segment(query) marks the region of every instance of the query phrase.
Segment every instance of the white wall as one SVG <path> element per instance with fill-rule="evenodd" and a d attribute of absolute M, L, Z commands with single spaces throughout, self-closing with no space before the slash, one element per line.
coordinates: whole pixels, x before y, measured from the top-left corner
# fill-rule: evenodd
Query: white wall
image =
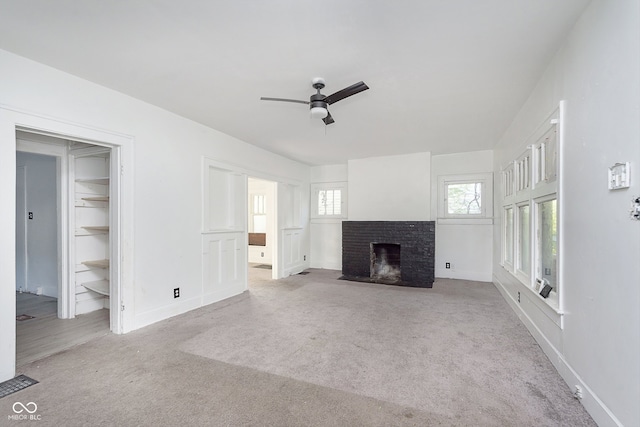
<path fill-rule="evenodd" d="M 321 268 L 338 270 L 342 270 L 342 219 L 324 219 L 312 218 L 310 226 L 311 236 L 311 267 L 316 268 Z M 347 165 L 327 165 L 311 167 L 311 184 L 328 183 L 343 183 L 347 181 L 348 177 L 348 170 Z M 349 210 L 350 201 L 348 191 L 347 190 L 347 213 Z"/>
<path fill-rule="evenodd" d="M 435 277 L 483 281 L 492 281 L 493 244 L 492 240 L 493 232 L 493 226 L 489 224 L 444 224 L 436 222 Z M 443 155 L 434 155 L 431 159 L 431 212 L 432 218 L 437 218 L 438 203 L 442 201 L 438 191 L 438 176 L 485 173 L 493 171 L 493 150 L 480 151 Z M 446 262 L 450 263 L 451 269 L 444 268 Z"/>
<path fill-rule="evenodd" d="M 128 331 L 202 305 L 202 257 L 201 224 L 202 158 L 206 157 L 250 170 L 252 176 L 278 181 L 294 183 L 300 187 L 302 196 L 308 195 L 309 167 L 255 147 L 224 134 L 122 94 L 4 51 L 0 51 L 0 138 L 0 192 L 3 202 L 0 208 L 0 318 L 2 325 L 13 325 L 15 321 L 14 291 L 15 269 L 15 123 L 6 118 L 16 111 L 38 118 L 49 117 L 67 128 L 100 129 L 120 135 L 130 135 L 132 142 L 125 147 L 124 182 L 132 184 L 122 190 L 132 194 L 133 201 L 123 213 L 132 223 L 124 237 L 123 250 L 125 255 L 123 293 L 133 295 L 127 300 L 124 330 Z M 15 328 L 1 327 L 0 334 L 0 381 L 13 376 L 15 356 Z M 308 254 L 308 207 L 304 204 L 297 215 L 301 225 L 301 251 Z M 181 287 L 181 298 L 173 299 L 173 288 Z"/>
<path fill-rule="evenodd" d="M 27 271 L 27 292 L 36 293 L 38 288 L 42 288 L 42 295 L 58 298 L 58 265 L 57 242 L 57 199 L 56 176 L 56 159 L 53 157 L 29 153 L 16 152 L 16 166 L 25 166 L 26 174 L 26 212 L 33 212 L 33 220 L 26 219 L 27 235 L 26 242 L 28 254 Z"/>
<path fill-rule="evenodd" d="M 562 170 L 560 226 L 561 231 L 560 252 L 563 274 L 560 279 L 564 315 L 547 312 L 537 304 L 537 296 L 529 292 L 500 266 L 500 224 L 494 228 L 494 282 L 528 327 L 571 388 L 580 384 L 584 394 L 582 402 L 599 425 L 640 426 L 640 291 L 640 222 L 629 220 L 630 199 L 640 194 L 640 4 L 637 0 L 593 0 L 551 63 L 527 101 L 496 147 L 494 164 L 496 172 L 525 149 L 525 141 L 544 118 L 556 108 L 560 100 L 566 100 L 564 163 Z M 632 184 L 630 189 L 612 191 L 607 190 L 607 168 L 615 163 L 631 161 Z M 496 187 L 496 207 L 500 207 L 500 189 Z M 524 297 L 520 305 L 516 301 L 517 291 Z M 561 323 L 554 322 L 554 316 L 561 317 Z"/>
<path fill-rule="evenodd" d="M 251 212 L 252 195 L 257 194 L 265 195 L 266 223 L 266 246 L 254 246 L 250 245 L 248 248 L 248 262 L 255 263 L 271 264 L 273 260 L 272 254 L 275 235 L 275 221 L 276 213 L 275 184 L 272 182 L 249 178 L 248 183 L 249 231 L 253 232 L 251 224 L 252 217 Z"/>
<path fill-rule="evenodd" d="M 376 220 L 407 221 L 425 221 L 431 219 L 431 200 L 430 196 L 431 180 L 431 156 L 429 152 L 405 155 L 377 157 L 348 161 L 348 174 L 349 220 L 359 221 Z"/>

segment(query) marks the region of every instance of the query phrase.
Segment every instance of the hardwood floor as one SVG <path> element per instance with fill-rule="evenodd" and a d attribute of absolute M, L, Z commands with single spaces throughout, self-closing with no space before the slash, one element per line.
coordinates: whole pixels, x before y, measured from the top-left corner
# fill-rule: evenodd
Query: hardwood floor
<path fill-rule="evenodd" d="M 16 322 L 17 366 L 26 364 L 67 349 L 95 338 L 109 333 L 109 310 L 104 309 L 78 316 L 74 319 L 57 319 L 57 299 L 49 297 L 16 292 L 16 315 L 27 314 L 35 318 Z"/>

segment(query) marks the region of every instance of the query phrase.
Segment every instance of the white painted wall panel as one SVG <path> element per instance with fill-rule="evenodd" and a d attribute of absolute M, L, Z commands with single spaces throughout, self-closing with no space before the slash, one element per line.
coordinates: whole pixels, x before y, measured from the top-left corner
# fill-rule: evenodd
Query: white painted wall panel
<path fill-rule="evenodd" d="M 203 278 L 202 295 L 204 304 L 208 304 L 242 292 L 246 290 L 246 274 L 245 237 L 242 232 L 232 232 L 230 233 L 213 233 L 203 234 L 202 273 Z"/>
<path fill-rule="evenodd" d="M 311 268 L 321 268 L 338 270 L 342 269 L 342 220 L 312 220 L 310 228 L 311 234 Z"/>
<path fill-rule="evenodd" d="M 431 181 L 431 153 L 425 152 L 416 154 L 368 158 L 348 161 L 349 220 L 366 221 L 366 220 L 423 221 L 431 219 L 431 199 L 430 195 Z"/>

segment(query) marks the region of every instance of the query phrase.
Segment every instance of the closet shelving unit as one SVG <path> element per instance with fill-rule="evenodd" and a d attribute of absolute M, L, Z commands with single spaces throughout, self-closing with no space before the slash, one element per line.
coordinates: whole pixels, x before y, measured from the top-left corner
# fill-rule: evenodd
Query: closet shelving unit
<path fill-rule="evenodd" d="M 103 175 L 109 171 L 109 161 L 107 156 L 94 155 L 96 156 L 77 157 L 75 161 L 76 176 L 75 181 L 75 239 L 76 261 L 76 314 L 81 314 L 103 308 L 109 308 L 110 283 L 109 278 L 110 265 L 109 260 L 109 188 L 110 178 Z"/>

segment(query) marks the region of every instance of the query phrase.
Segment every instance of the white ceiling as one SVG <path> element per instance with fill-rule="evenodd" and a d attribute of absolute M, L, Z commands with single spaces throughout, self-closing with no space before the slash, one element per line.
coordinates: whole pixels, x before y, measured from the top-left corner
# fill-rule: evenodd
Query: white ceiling
<path fill-rule="evenodd" d="M 589 0 L 268 0 L 120 0 L 98 1 L 76 0 L 0 0 L 0 48 L 41 62 L 156 105 L 266 149 L 312 165 L 344 163 L 348 159 L 429 151 L 435 154 L 491 149 L 504 131 Z M 261 96 L 307 100 L 312 93 L 311 78 L 318 76 L 326 78 L 326 96 L 363 79 L 371 89 L 329 107 L 336 123 L 325 127 L 321 120 L 311 120 L 306 105 L 260 101 Z"/>

